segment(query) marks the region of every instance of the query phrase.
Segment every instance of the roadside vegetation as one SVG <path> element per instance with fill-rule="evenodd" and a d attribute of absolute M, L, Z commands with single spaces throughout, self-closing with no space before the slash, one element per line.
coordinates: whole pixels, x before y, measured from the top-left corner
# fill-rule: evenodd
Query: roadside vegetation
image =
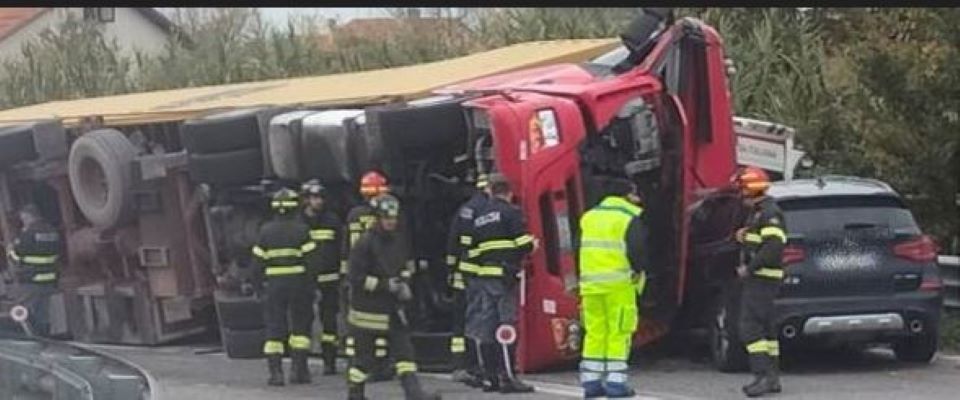
<path fill-rule="evenodd" d="M 782 122 L 798 128 L 798 140 L 817 164 L 808 174 L 839 173 L 880 178 L 906 194 L 925 231 L 935 235 L 946 252 L 957 252 L 957 178 L 960 174 L 957 145 L 960 132 L 960 8 L 833 8 L 798 9 L 690 8 L 678 10 L 677 16 L 698 16 L 718 29 L 738 70 L 731 82 L 736 114 Z M 375 69 L 437 60 L 524 41 L 615 36 L 638 11 L 633 9 L 551 8 L 435 8 L 422 10 L 420 18 L 440 17 L 442 22 L 425 28 L 403 9 L 390 10 L 401 22 L 387 40 L 338 35 L 335 28 L 326 47 L 320 39 L 331 28 L 328 20 L 298 15 L 282 27 L 269 27 L 255 9 L 180 9 L 173 19 L 181 31 L 160 55 L 120 55 L 118 45 L 105 39 L 96 26 L 73 20 L 25 45 L 22 58 L 4 64 L 0 76 L 0 107 L 7 108 L 54 100 L 81 98 L 137 91 L 176 88 Z"/>
<path fill-rule="evenodd" d="M 947 353 L 960 354 L 960 313 L 954 312 L 948 312 L 944 314 L 941 322 L 940 331 L 941 336 L 940 341 L 940 346 L 941 350 Z"/>

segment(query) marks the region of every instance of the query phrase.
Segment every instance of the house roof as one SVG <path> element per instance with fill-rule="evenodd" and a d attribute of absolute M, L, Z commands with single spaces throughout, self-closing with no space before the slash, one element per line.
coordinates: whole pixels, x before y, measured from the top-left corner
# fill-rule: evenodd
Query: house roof
<path fill-rule="evenodd" d="M 12 8 L 0 7 L 0 42 L 15 33 L 52 9 L 53 8 Z M 142 7 L 132 8 L 139 13 L 146 19 L 157 26 L 169 35 L 175 32 L 175 26 L 166 16 L 152 8 Z"/>
<path fill-rule="evenodd" d="M 386 17 L 377 17 L 373 18 L 356 18 L 340 26 L 334 26 L 329 34 L 320 36 L 319 42 L 323 48 L 332 48 L 335 43 L 334 37 L 347 38 L 359 38 L 378 41 L 388 39 L 396 33 L 405 29 L 411 29 L 418 32 L 448 29 L 452 28 L 465 30 L 466 26 L 460 20 L 449 18 L 408 18 L 402 19 Z"/>
<path fill-rule="evenodd" d="M 9 36 L 15 33 L 42 15 L 51 10 L 51 8 L 0 8 L 0 40 L 4 40 Z"/>

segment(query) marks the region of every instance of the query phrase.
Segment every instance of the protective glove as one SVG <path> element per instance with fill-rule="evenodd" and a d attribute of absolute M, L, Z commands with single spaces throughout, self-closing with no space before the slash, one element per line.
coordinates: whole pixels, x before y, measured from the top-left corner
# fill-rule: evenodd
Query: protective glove
<path fill-rule="evenodd" d="M 403 301 L 407 301 L 412 299 L 412 293 L 409 285 L 402 281 L 400 277 L 389 278 L 388 285 L 388 289 L 390 293 L 395 295 L 399 300 Z"/>

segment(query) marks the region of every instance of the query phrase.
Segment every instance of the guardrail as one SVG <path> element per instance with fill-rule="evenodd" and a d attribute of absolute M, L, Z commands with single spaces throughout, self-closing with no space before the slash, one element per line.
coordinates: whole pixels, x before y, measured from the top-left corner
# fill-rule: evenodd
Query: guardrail
<path fill-rule="evenodd" d="M 46 339 L 21 337 L 0 337 L 0 399 L 32 398 L 49 398 L 55 400 L 152 400 L 151 378 L 138 367 L 129 363 L 84 347 Z"/>
<path fill-rule="evenodd" d="M 960 256 L 950 256 L 942 255 L 938 257 L 938 263 L 940 267 L 941 275 L 944 285 L 944 307 L 949 310 L 960 311 Z"/>

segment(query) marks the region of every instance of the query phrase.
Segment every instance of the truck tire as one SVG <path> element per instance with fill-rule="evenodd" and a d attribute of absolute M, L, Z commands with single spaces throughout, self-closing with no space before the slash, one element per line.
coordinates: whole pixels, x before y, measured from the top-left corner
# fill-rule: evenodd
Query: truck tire
<path fill-rule="evenodd" d="M 221 292 L 215 292 L 215 304 L 217 313 L 218 323 L 221 329 L 228 329 L 236 331 L 241 330 L 253 330 L 265 328 L 265 321 L 263 315 L 263 305 L 260 299 L 250 296 L 231 295 Z"/>
<path fill-rule="evenodd" d="M 932 360 L 938 349 L 938 339 L 939 335 L 937 329 L 933 329 L 917 336 L 909 337 L 893 344 L 893 350 L 898 360 L 902 362 L 915 363 L 928 363 Z"/>
<path fill-rule="evenodd" d="M 0 168 L 5 168 L 21 162 L 35 160 L 38 156 L 34 145 L 33 132 L 30 125 L 21 125 L 0 129 Z"/>
<path fill-rule="evenodd" d="M 254 148 L 213 154 L 189 154 L 188 159 L 188 168 L 191 178 L 198 183 L 206 183 L 216 186 L 220 185 L 227 186 L 232 185 L 257 184 L 263 175 L 262 154 L 260 148 Z"/>
<path fill-rule="evenodd" d="M 112 129 L 101 129 L 84 134 L 73 143 L 68 157 L 68 172 L 71 189 L 77 205 L 86 218 L 97 228 L 107 229 L 122 225 L 134 215 L 133 186 L 133 163 L 136 156 L 136 149 L 128 139 L 119 131 Z"/>
<path fill-rule="evenodd" d="M 736 306 L 731 306 L 730 302 L 722 302 L 717 308 L 710 329 L 710 344 L 712 359 L 716 368 L 723 372 L 741 372 L 746 371 L 748 366 L 746 350 L 740 340 L 738 328 L 739 314 Z"/>
<path fill-rule="evenodd" d="M 228 358 L 235 359 L 256 359 L 263 358 L 263 345 L 266 338 L 266 329 L 242 330 L 233 330 L 224 328 L 220 330 L 221 344 Z"/>
<path fill-rule="evenodd" d="M 302 120 L 302 136 L 300 148 L 303 155 L 301 165 L 303 174 L 308 177 L 316 177 L 322 182 L 329 185 L 335 184 L 352 183 L 356 174 L 352 167 L 356 162 L 352 160 L 351 133 L 347 126 L 348 121 L 362 114 L 361 110 L 329 110 L 310 115 Z"/>
<path fill-rule="evenodd" d="M 181 127 L 181 137 L 183 145 L 189 154 L 210 154 L 235 151 L 261 147 L 261 132 L 260 113 L 263 109 L 244 109 L 215 114 L 184 122 Z"/>
<path fill-rule="evenodd" d="M 296 181 L 302 181 L 304 176 L 301 166 L 301 152 L 302 122 L 304 118 L 317 112 L 313 111 L 294 111 L 275 116 L 271 119 L 268 132 L 269 151 L 272 168 L 274 172 L 279 178 Z M 314 154 L 304 152 L 304 154 Z"/>

